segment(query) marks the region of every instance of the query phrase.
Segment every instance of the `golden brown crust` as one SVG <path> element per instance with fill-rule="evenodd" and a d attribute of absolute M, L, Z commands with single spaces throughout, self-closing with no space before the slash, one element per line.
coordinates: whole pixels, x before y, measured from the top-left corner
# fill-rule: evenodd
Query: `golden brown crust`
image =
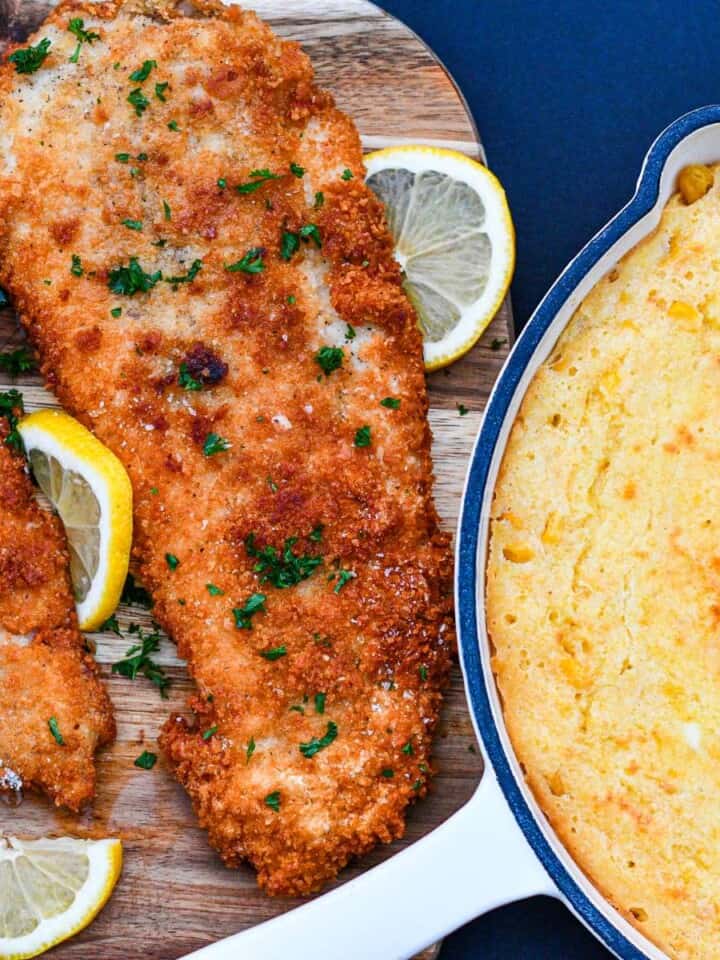
<path fill-rule="evenodd" d="M 720 857 L 717 847 L 719 770 L 718 628 L 720 479 L 718 471 L 717 412 L 720 395 L 720 304 L 717 289 L 720 189 L 716 167 L 714 187 L 691 207 L 672 197 L 656 232 L 631 252 L 591 292 L 531 384 L 510 437 L 494 496 L 487 590 L 488 622 L 507 726 L 530 785 L 560 837 L 581 866 L 618 909 L 673 958 L 705 960 L 716 957 L 720 925 Z"/>
<path fill-rule="evenodd" d="M 229 865 L 248 858 L 271 893 L 308 893 L 332 878 L 349 858 L 402 833 L 405 806 L 427 789 L 430 746 L 452 650 L 449 552 L 432 504 L 432 470 L 420 333 L 402 288 L 380 206 L 364 186 L 360 141 L 353 125 L 314 84 L 310 63 L 297 44 L 279 39 L 252 14 L 233 10 L 205 20 L 171 19 L 169 5 L 146 3 L 150 18 L 126 15 L 96 22 L 86 7 L 66 3 L 37 34 L 54 41 L 46 65 L 28 80 L 6 68 L 0 75 L 0 113 L 11 138 L 15 170 L 0 169 L 0 208 L 5 205 L 0 281 L 10 289 L 41 354 L 45 375 L 62 402 L 120 456 L 132 477 L 135 496 L 135 560 L 155 599 L 155 615 L 174 637 L 199 687 L 192 721 L 172 719 L 161 742 L 218 850 Z M 294 552 L 323 558 L 311 577 L 285 589 L 261 582 L 245 543 L 252 533 L 258 550 L 295 540 Z M 160 280 L 148 293 L 119 297 L 108 290 L 109 272 L 132 257 L 149 273 L 182 276 L 197 259 L 203 264 L 193 281 L 174 286 Z M 63 27 L 80 10 L 102 39 L 83 45 L 77 66 L 66 66 L 75 44 Z M 249 629 L 236 629 L 232 611 L 260 590 L 268 599 Z M 343 366 L 325 375 L 315 356 L 322 345 L 343 348 Z M 252 249 L 261 251 L 264 270 L 254 273 L 226 270 Z M 282 234 L 314 227 L 288 260 L 282 256 Z M 337 738 L 308 758 L 299 747 L 325 734 L 336 724 Z M 234 190 L 264 168 L 276 176 L 248 194 Z M 230 449 L 205 457 L 203 447 L 212 432 L 232 443 Z M 147 59 L 158 63 L 146 81 L 130 82 L 129 75 Z M 136 87 L 150 102 L 138 117 L 126 99 Z M 181 369 L 193 373 L 203 389 L 187 391 L 179 382 Z M 370 427 L 370 446 L 356 446 L 357 431 Z M 81 257 L 83 277 L 70 273 L 72 254 Z M 142 220 L 142 232 L 121 226 L 123 219 Z M 286 652 L 272 661 L 261 654 L 279 646 Z M 168 83 L 164 101 L 154 93 L 155 82 Z M 380 404 L 387 396 L 402 400 L 398 410 Z M 278 792 L 279 812 L 265 801 Z M 171 572 L 165 554 L 180 559 Z"/>
<path fill-rule="evenodd" d="M 13 456 L 4 441 L 8 430 L 0 427 L 0 791 L 42 790 L 57 804 L 77 810 L 94 796 L 95 780 L 94 755 L 96 748 L 110 742 L 115 734 L 112 710 L 92 657 L 86 653 L 77 625 L 68 572 L 68 556 L 58 520 L 37 507 L 21 456 Z M 55 718 L 64 744 L 57 743 L 49 727 L 50 718 Z"/>

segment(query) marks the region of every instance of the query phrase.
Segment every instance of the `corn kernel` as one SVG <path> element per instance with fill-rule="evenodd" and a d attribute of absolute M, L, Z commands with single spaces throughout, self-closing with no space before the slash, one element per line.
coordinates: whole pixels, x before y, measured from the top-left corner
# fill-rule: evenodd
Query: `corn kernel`
<path fill-rule="evenodd" d="M 526 563 L 533 559 L 535 555 L 533 550 L 529 546 L 521 544 L 510 545 L 503 547 L 503 555 L 506 560 L 516 563 Z"/>
<path fill-rule="evenodd" d="M 668 315 L 678 322 L 681 328 L 691 331 L 699 329 L 701 322 L 701 315 L 697 309 L 691 305 L 683 301 L 673 301 L 668 310 Z"/>
<path fill-rule="evenodd" d="M 704 196 L 714 184 L 714 176 L 712 172 L 706 165 L 692 164 L 683 168 L 678 177 L 677 185 L 683 200 L 688 206 Z"/>

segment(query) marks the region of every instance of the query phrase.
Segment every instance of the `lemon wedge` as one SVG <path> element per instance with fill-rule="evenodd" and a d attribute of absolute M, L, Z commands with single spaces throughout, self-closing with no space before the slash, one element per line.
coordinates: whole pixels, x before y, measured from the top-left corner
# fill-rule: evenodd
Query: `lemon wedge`
<path fill-rule="evenodd" d="M 115 455 L 81 424 L 65 413 L 53 410 L 43 410 L 24 417 L 18 426 L 35 479 L 58 513 L 65 527 L 70 555 L 70 565 L 80 629 L 96 630 L 116 610 L 127 575 L 132 537 L 132 490 L 126 471 Z"/>
<path fill-rule="evenodd" d="M 395 255 L 404 272 L 404 287 L 417 312 L 423 335 L 426 370 L 442 368 L 467 352 L 477 341 L 498 310 L 508 290 L 515 263 L 515 233 L 504 190 L 495 176 L 483 165 L 454 150 L 421 146 L 403 146 L 379 150 L 366 156 L 367 183 L 385 205 L 388 223 L 395 242 Z"/>
<path fill-rule="evenodd" d="M 26 841 L 0 836 L 0 960 L 22 960 L 37 956 L 86 927 L 107 902 L 118 880 L 122 866 L 122 846 L 120 840 L 112 839 L 89 841 L 67 838 Z"/>

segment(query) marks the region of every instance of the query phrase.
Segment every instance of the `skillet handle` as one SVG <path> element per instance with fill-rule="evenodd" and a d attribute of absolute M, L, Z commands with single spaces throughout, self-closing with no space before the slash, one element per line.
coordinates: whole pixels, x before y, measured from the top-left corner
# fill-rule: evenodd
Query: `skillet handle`
<path fill-rule="evenodd" d="M 557 896 L 556 890 L 525 839 L 505 801 L 491 768 L 487 768 L 480 785 L 468 803 L 434 831 L 378 866 L 338 888 L 294 910 L 190 955 L 185 960 L 256 960 L 317 960 L 318 956 L 358 960 L 374 957 L 384 960 L 404 960 L 466 922 L 502 904 L 539 894 Z"/>

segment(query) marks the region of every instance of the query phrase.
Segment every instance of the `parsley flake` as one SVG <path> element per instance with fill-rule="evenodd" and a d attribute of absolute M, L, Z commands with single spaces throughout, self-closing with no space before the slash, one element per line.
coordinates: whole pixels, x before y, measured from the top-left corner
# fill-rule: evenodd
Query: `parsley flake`
<path fill-rule="evenodd" d="M 0 417 L 4 417 L 8 423 L 10 431 L 4 442 L 8 446 L 20 452 L 24 450 L 22 439 L 17 429 L 19 418 L 18 414 L 22 415 L 24 411 L 23 397 L 17 390 L 13 389 L 5 392 L 0 392 Z"/>
<path fill-rule="evenodd" d="M 157 754 L 148 751 L 144 751 L 141 755 L 135 759 L 134 764 L 137 767 L 146 770 L 151 770 L 155 765 L 157 761 Z"/>
<path fill-rule="evenodd" d="M 256 748 L 255 738 L 251 737 L 248 743 L 246 750 L 246 763 L 249 763 L 254 753 Z"/>
<path fill-rule="evenodd" d="M 503 339 L 494 338 L 491 342 L 490 347 L 492 351 L 499 351 L 507 342 L 507 338 Z"/>
<path fill-rule="evenodd" d="M 115 318 L 119 318 L 121 316 L 122 312 L 122 308 L 120 307 L 115 307 L 117 308 L 112 308 L 110 311 L 111 315 Z"/>
<path fill-rule="evenodd" d="M 300 243 L 298 234 L 290 231 L 283 231 L 281 235 L 280 256 L 282 260 L 289 261 L 299 248 Z"/>
<path fill-rule="evenodd" d="M 341 180 L 348 181 L 353 179 L 353 173 L 349 168 L 345 168 L 341 176 Z"/>
<path fill-rule="evenodd" d="M 278 485 L 273 481 L 271 477 L 267 477 L 266 481 L 270 489 L 273 494 L 277 493 L 278 489 Z"/>
<path fill-rule="evenodd" d="M 457 403 L 456 405 L 460 416 L 466 416 L 469 411 L 470 410 L 461 403 Z"/>
<path fill-rule="evenodd" d="M 27 347 L 21 347 L 12 351 L 0 354 L 0 369 L 11 376 L 15 377 L 22 373 L 29 371 L 34 368 L 34 361 L 31 353 Z"/>
<path fill-rule="evenodd" d="M 59 725 L 57 720 L 55 717 L 51 717 L 48 721 L 48 726 L 53 737 L 59 746 L 65 746 L 65 741 L 59 729 Z"/>
<path fill-rule="evenodd" d="M 428 668 L 424 665 L 420 665 L 418 669 L 419 677 L 422 682 L 426 682 L 428 677 Z"/>
<path fill-rule="evenodd" d="M 125 152 L 115 154 L 115 160 L 123 164 L 127 164 L 130 158 L 130 154 Z"/>
<path fill-rule="evenodd" d="M 166 98 L 165 93 L 169 86 L 169 82 L 159 82 L 155 84 L 155 96 L 161 101 L 166 103 Z"/>
<path fill-rule="evenodd" d="M 131 73 L 129 79 L 133 82 L 143 82 L 147 79 L 153 68 L 157 68 L 157 62 L 154 60 L 145 60 L 142 66 Z"/>
<path fill-rule="evenodd" d="M 225 264 L 225 270 L 229 272 L 243 272 L 249 274 L 254 274 L 261 273 L 265 268 L 263 257 L 264 252 L 262 248 L 254 247 L 249 249 L 241 259 L 231 264 Z"/>
<path fill-rule="evenodd" d="M 289 305 L 293 305 L 296 303 L 296 299 L 295 295 L 288 295 L 286 299 L 286 303 Z"/>
<path fill-rule="evenodd" d="M 334 594 L 339 594 L 345 585 L 351 580 L 357 577 L 357 575 L 354 571 L 342 569 L 338 575 L 338 581 L 333 590 Z"/>
<path fill-rule="evenodd" d="M 149 100 L 144 95 L 140 88 L 136 88 L 128 95 L 127 100 L 133 107 L 137 116 L 141 117 L 149 105 Z"/>
<path fill-rule="evenodd" d="M 226 451 L 231 448 L 232 444 L 227 439 L 223 438 L 217 433 L 211 432 L 206 437 L 203 446 L 203 453 L 206 457 L 210 457 L 222 452 Z"/>
<path fill-rule="evenodd" d="M 131 230 L 139 232 L 143 230 L 143 222 L 138 220 L 125 219 L 121 221 L 124 226 Z"/>
<path fill-rule="evenodd" d="M 324 194 L 321 190 L 315 193 L 314 207 L 319 210 L 324 204 Z"/>
<path fill-rule="evenodd" d="M 248 599 L 243 606 L 232 610 L 235 622 L 236 629 L 252 629 L 252 617 L 259 612 L 265 612 L 264 604 L 267 598 L 263 593 L 254 593 Z"/>
<path fill-rule="evenodd" d="M 362 427 L 357 429 L 354 438 L 354 446 L 358 448 L 365 448 L 371 446 L 371 428 L 368 424 Z"/>
<path fill-rule="evenodd" d="M 150 655 L 158 651 L 160 644 L 160 634 L 156 631 L 146 634 L 141 627 L 132 624 L 129 632 L 136 633 L 140 642 L 128 649 L 124 659 L 113 664 L 111 670 L 113 674 L 117 673 L 133 681 L 140 672 L 158 688 L 163 699 L 167 698 L 167 688 L 170 684 L 170 680 L 165 674 L 163 669 L 152 660 Z"/>
<path fill-rule="evenodd" d="M 317 247 L 321 249 L 322 245 L 320 232 L 318 226 L 315 224 L 309 223 L 300 228 L 299 235 L 302 240 L 313 240 Z"/>
<path fill-rule="evenodd" d="M 337 725 L 332 721 L 328 721 L 325 735 L 320 738 L 313 738 L 308 742 L 299 744 L 299 751 L 307 758 L 312 758 L 321 750 L 327 747 L 336 739 L 338 732 Z"/>
<path fill-rule="evenodd" d="M 344 358 L 344 352 L 342 347 L 336 347 L 324 346 L 319 349 L 314 358 L 327 377 L 335 370 L 342 366 Z"/>
<path fill-rule="evenodd" d="M 211 596 L 224 596 L 224 591 L 212 583 L 207 583 L 206 588 L 208 592 Z"/>
<path fill-rule="evenodd" d="M 400 399 L 391 397 L 387 397 L 380 401 L 380 405 L 384 407 L 389 409 L 396 410 L 400 407 L 401 403 Z"/>
<path fill-rule="evenodd" d="M 356 335 L 356 331 L 354 327 L 348 322 L 345 336 L 346 340 L 351 340 L 355 339 Z"/>
<path fill-rule="evenodd" d="M 170 206 L 167 201 L 163 200 L 164 219 L 167 221 L 170 221 L 172 215 Z"/>
<path fill-rule="evenodd" d="M 147 590 L 136 583 L 132 574 L 128 574 L 126 580 L 122 593 L 120 602 L 123 604 L 139 606 L 149 610 L 153 605 L 153 601 Z"/>
<path fill-rule="evenodd" d="M 174 554 L 170 553 L 166 553 L 165 557 L 167 565 L 171 571 L 175 571 L 180 564 L 179 559 Z"/>
<path fill-rule="evenodd" d="M 285 645 L 281 645 L 276 647 L 261 651 L 260 654 L 263 658 L 269 661 L 274 661 L 281 658 L 287 654 L 287 649 Z"/>
<path fill-rule="evenodd" d="M 102 632 L 113 632 L 118 636 L 122 636 L 118 620 L 116 615 L 112 615 L 100 626 L 99 630 Z"/>
<path fill-rule="evenodd" d="M 74 276 L 79 277 L 83 277 L 84 271 L 82 264 L 81 259 L 77 254 L 73 254 L 71 260 L 71 266 L 70 271 Z"/>
<path fill-rule="evenodd" d="M 203 741 L 207 741 L 212 738 L 212 736 L 216 733 L 218 729 L 218 725 L 214 725 L 211 727 L 202 734 Z"/>
<path fill-rule="evenodd" d="M 73 55 L 69 58 L 69 62 L 74 63 L 78 62 L 80 52 L 83 42 L 91 43 L 95 40 L 100 38 L 100 34 L 90 31 L 84 30 L 84 20 L 81 18 L 72 18 L 68 25 L 68 30 L 77 38 L 78 42 Z"/>
<path fill-rule="evenodd" d="M 267 795 L 264 800 L 265 804 L 277 813 L 280 809 L 280 802 L 281 796 L 280 791 L 274 791 Z"/>
<path fill-rule="evenodd" d="M 394 776 L 394 770 L 390 768 L 385 768 L 381 771 L 381 775 L 385 778 L 393 778 Z"/>
<path fill-rule="evenodd" d="M 149 292 L 162 277 L 162 271 L 157 271 L 152 274 L 146 272 L 140 267 L 137 258 L 132 257 L 127 266 L 116 267 L 109 272 L 108 279 L 108 286 L 113 293 L 131 296 L 138 292 Z"/>
<path fill-rule="evenodd" d="M 271 172 L 268 168 L 252 170 L 249 175 L 252 180 L 235 186 L 235 190 L 241 194 L 249 194 L 254 192 L 260 188 L 263 184 L 271 180 L 279 179 L 279 175 Z"/>
<path fill-rule="evenodd" d="M 401 752 L 406 755 L 413 755 L 414 751 L 411 740 L 409 740 L 402 748 Z"/>
<path fill-rule="evenodd" d="M 52 42 L 46 38 L 40 41 L 38 45 L 20 49 L 17 50 L 8 57 L 9 62 L 14 63 L 17 73 L 22 74 L 31 74 L 38 70 L 45 60 L 48 54 Z"/>
<path fill-rule="evenodd" d="M 167 283 L 176 286 L 182 283 L 188 283 L 192 282 L 203 267 L 203 262 L 199 259 L 193 260 L 193 262 L 187 273 L 188 274 L 164 278 Z"/>
<path fill-rule="evenodd" d="M 301 166 L 294 162 L 291 162 L 289 166 L 292 173 L 295 177 L 300 178 L 304 176 L 305 172 L 305 168 Z"/>
<path fill-rule="evenodd" d="M 259 549 L 255 544 L 255 536 L 252 532 L 244 541 L 246 553 L 257 561 L 252 569 L 260 575 L 260 583 L 270 582 L 274 586 L 280 589 L 289 588 L 310 577 L 315 570 L 322 562 L 322 557 L 305 554 L 301 555 L 295 554 L 292 549 L 299 537 L 291 537 L 286 540 L 282 552 L 269 545 Z"/>
<path fill-rule="evenodd" d="M 313 528 L 309 535 L 309 539 L 314 542 L 321 542 L 324 528 L 324 524 L 320 523 Z"/>
<path fill-rule="evenodd" d="M 324 714 L 325 710 L 326 694 L 324 693 L 316 693 L 314 699 L 315 709 L 318 714 Z"/>
<path fill-rule="evenodd" d="M 202 382 L 197 380 L 190 374 L 187 363 L 184 362 L 180 364 L 178 380 L 180 387 L 187 391 L 201 391 L 203 386 Z"/>
<path fill-rule="evenodd" d="M 171 120 L 173 121 L 168 122 L 167 126 L 170 130 L 175 132 L 179 132 L 179 129 L 178 124 L 176 120 Z"/>
<path fill-rule="evenodd" d="M 224 178 L 219 178 L 217 181 L 217 186 L 221 189 L 225 189 L 227 185 L 226 179 Z"/>

